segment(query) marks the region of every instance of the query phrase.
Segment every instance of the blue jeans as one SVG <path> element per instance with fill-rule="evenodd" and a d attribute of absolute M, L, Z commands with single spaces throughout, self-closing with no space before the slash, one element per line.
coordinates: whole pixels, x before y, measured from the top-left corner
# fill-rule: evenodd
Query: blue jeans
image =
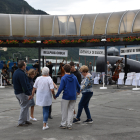
<path fill-rule="evenodd" d="M 43 106 L 43 123 L 47 123 L 49 114 L 49 110 L 50 106 Z"/>
<path fill-rule="evenodd" d="M 78 106 L 78 111 L 76 119 L 77 117 L 79 120 L 83 109 L 83 107 L 87 116 L 87 119 L 91 119 L 90 111 L 89 110 L 88 105 L 89 107 L 89 102 L 93 94 L 93 92 L 86 92 L 82 93 L 82 96 Z"/>

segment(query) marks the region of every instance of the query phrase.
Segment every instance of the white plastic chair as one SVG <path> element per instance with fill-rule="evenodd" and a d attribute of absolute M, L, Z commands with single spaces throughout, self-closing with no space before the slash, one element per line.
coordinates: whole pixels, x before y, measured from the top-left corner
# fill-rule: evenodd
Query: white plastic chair
<path fill-rule="evenodd" d="M 136 82 L 138 86 L 139 83 L 140 75 L 140 73 L 135 73 L 135 74 L 132 81 L 132 85 L 135 86 L 136 86 Z"/>
<path fill-rule="evenodd" d="M 125 85 L 132 85 L 132 83 L 133 73 L 127 73 L 127 78 L 125 82 Z"/>
<path fill-rule="evenodd" d="M 132 79 L 135 79 L 135 76 L 136 72 L 131 72 L 132 74 Z"/>
<path fill-rule="evenodd" d="M 61 78 L 59 77 L 57 77 L 57 84 L 60 84 Z"/>
<path fill-rule="evenodd" d="M 92 78 L 93 80 L 96 76 L 96 72 L 93 71 L 92 74 Z"/>
<path fill-rule="evenodd" d="M 98 75 L 94 78 L 94 84 L 99 84 L 100 74 L 96 74 Z"/>
<path fill-rule="evenodd" d="M 103 74 L 105 74 L 105 72 L 102 72 L 101 77 L 102 78 L 100 78 L 103 83 Z M 104 77 L 105 79 L 105 76 Z"/>
<path fill-rule="evenodd" d="M 137 86 L 140 86 L 140 73 L 136 73 L 136 80 L 134 77 L 132 84 L 134 86 L 136 86 L 136 82 L 137 82 Z"/>
<path fill-rule="evenodd" d="M 124 77 L 125 73 L 119 73 L 118 84 L 119 85 L 123 85 L 124 83 Z"/>

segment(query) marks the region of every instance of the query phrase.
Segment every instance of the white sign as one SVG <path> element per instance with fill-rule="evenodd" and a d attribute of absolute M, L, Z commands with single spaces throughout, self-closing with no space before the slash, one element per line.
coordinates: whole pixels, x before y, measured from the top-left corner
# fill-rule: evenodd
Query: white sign
<path fill-rule="evenodd" d="M 120 55 L 129 55 L 136 54 L 140 54 L 140 47 L 135 47 L 129 48 L 131 47 L 127 48 L 120 48 Z"/>
<path fill-rule="evenodd" d="M 104 54 L 104 50 L 102 49 L 79 49 L 79 55 L 90 56 L 103 56 Z"/>
<path fill-rule="evenodd" d="M 44 56 L 50 56 L 63 57 L 68 57 L 68 50 L 54 50 L 46 49 L 42 49 L 41 51 L 41 55 Z"/>

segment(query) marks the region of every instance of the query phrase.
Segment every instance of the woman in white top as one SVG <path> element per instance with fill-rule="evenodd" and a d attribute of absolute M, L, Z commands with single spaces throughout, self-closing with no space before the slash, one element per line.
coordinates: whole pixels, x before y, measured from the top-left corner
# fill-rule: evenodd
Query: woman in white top
<path fill-rule="evenodd" d="M 49 68 L 45 67 L 42 70 L 42 76 L 39 76 L 36 80 L 34 84 L 32 94 L 29 99 L 32 99 L 34 95 L 36 89 L 37 89 L 36 96 L 36 105 L 44 107 L 43 108 L 43 127 L 42 129 L 44 130 L 49 128 L 47 124 L 49 114 L 49 110 L 50 106 L 52 103 L 52 93 L 55 100 L 54 86 L 52 78 L 49 75 Z"/>

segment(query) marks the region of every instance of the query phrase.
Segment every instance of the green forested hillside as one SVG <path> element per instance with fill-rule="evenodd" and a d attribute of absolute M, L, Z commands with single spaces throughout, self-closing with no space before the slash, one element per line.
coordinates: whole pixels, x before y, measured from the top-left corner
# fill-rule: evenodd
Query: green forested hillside
<path fill-rule="evenodd" d="M 27 3 L 26 1 L 22 0 L 0 0 L 0 13 L 13 14 L 48 14 L 45 12 L 40 10 L 36 10 Z"/>

